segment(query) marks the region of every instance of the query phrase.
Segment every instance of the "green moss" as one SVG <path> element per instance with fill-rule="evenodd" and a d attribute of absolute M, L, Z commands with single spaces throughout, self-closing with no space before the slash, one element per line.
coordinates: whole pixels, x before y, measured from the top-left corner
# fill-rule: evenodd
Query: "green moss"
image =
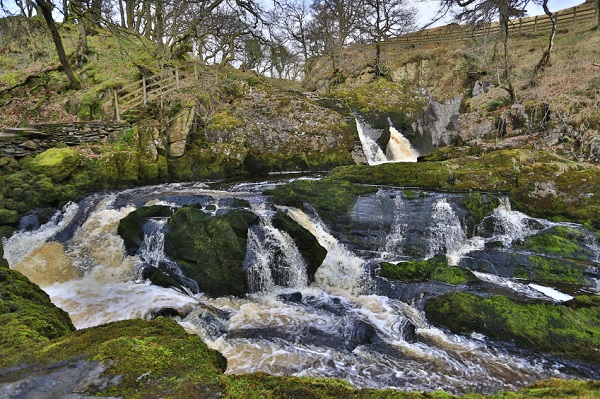
<path fill-rule="evenodd" d="M 114 376 L 121 375 L 118 384 L 110 385 L 102 395 L 132 398 L 162 397 L 175 398 L 212 397 L 219 396 L 223 389 L 221 379 L 226 367 L 226 361 L 219 353 L 208 348 L 198 336 L 187 334 L 174 320 L 160 318 L 152 321 L 132 320 L 116 322 L 90 329 L 80 330 L 47 347 L 37 356 L 47 362 L 64 360 L 78 356 L 85 355 L 91 359 L 103 361 L 108 367 L 107 374 Z"/>
<path fill-rule="evenodd" d="M 478 192 L 466 193 L 462 198 L 462 204 L 468 212 L 466 219 L 466 228 L 468 235 L 472 234 L 476 225 L 480 223 L 483 219 L 491 214 L 500 204 L 498 197 L 484 194 Z"/>
<path fill-rule="evenodd" d="M 0 225 L 9 225 L 17 223 L 19 220 L 19 216 L 17 212 L 13 210 L 9 210 L 0 208 Z"/>
<path fill-rule="evenodd" d="M 447 266 L 445 267 L 438 267 L 431 273 L 430 278 L 432 280 L 438 281 L 453 285 L 457 285 L 464 284 L 470 281 L 473 281 L 477 279 L 473 273 L 469 270 L 454 266 Z"/>
<path fill-rule="evenodd" d="M 543 254 L 558 256 L 574 259 L 586 260 L 593 256 L 592 252 L 583 247 L 584 237 L 582 233 L 577 229 L 564 226 L 556 226 L 556 227 L 526 238 L 520 246 L 523 249 Z"/>
<path fill-rule="evenodd" d="M 373 83 L 350 88 L 351 87 L 338 88 L 332 93 L 335 97 L 345 103 L 348 108 L 358 111 L 369 123 L 378 128 L 388 128 L 388 117 L 392 120 L 395 126 L 400 128 L 404 131 L 412 130 L 410 125 L 416 115 L 423 110 L 427 103 L 427 98 L 421 94 L 413 87 L 390 81 L 386 79 L 379 79 Z"/>
<path fill-rule="evenodd" d="M 380 264 L 379 276 L 389 279 L 404 281 L 428 281 L 435 269 L 439 267 L 444 268 L 448 266 L 447 261 L 445 256 L 441 255 L 437 255 L 432 258 L 425 260 L 421 260 L 402 262 L 395 264 L 384 262 Z"/>
<path fill-rule="evenodd" d="M 494 296 L 483 298 L 473 294 L 453 292 L 428 300 L 425 305 L 427 317 L 432 323 L 449 328 L 452 332 L 468 334 L 474 331 L 480 332 L 496 340 L 512 340 L 519 344 L 545 352 L 550 352 L 572 358 L 598 363 L 600 359 L 600 326 L 598 322 L 600 316 L 600 307 L 596 301 L 589 306 L 578 309 L 561 305 L 524 303 L 511 300 L 503 296 Z"/>
<path fill-rule="evenodd" d="M 64 335 L 74 330 L 68 314 L 52 304 L 47 294 L 20 273 L 7 268 L 0 267 L 0 296 L 2 300 L 0 304 L 0 349 L 0 367 L 9 367 L 27 359 L 36 349 L 40 348 L 51 340 Z"/>
<path fill-rule="evenodd" d="M 77 150 L 69 148 L 52 148 L 35 156 L 29 166 L 33 172 L 47 175 L 54 182 L 61 182 L 68 178 L 71 173 L 81 164 L 81 156 Z"/>
<path fill-rule="evenodd" d="M 533 280 L 540 282 L 555 283 L 565 283 L 589 286 L 594 283 L 584 276 L 584 271 L 586 266 L 578 263 L 542 256 L 529 256 L 528 259 L 534 268 L 529 277 Z"/>
<path fill-rule="evenodd" d="M 246 253 L 248 227 L 258 222 L 257 216 L 247 210 L 233 210 L 224 215 L 218 216 L 211 216 L 195 207 L 182 207 L 168 221 L 169 228 L 165 238 L 165 249 L 168 254 L 179 263 L 185 276 L 196 281 L 201 291 L 212 296 L 223 296 L 227 295 L 242 296 L 248 292 L 246 276 L 243 270 L 243 263 Z M 227 247 L 227 251 L 222 250 Z"/>

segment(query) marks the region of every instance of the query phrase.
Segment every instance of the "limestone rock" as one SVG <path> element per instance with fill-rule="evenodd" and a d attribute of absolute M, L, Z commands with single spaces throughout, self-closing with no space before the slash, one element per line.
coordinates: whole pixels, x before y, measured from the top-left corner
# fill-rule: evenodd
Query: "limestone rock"
<path fill-rule="evenodd" d="M 495 128 L 491 119 L 483 117 L 476 113 L 466 113 L 460 115 L 456 121 L 455 128 L 458 133 L 457 136 L 462 142 L 466 144 L 474 142 L 478 140 L 485 140 L 495 138 L 498 133 L 496 128 Z"/>
<path fill-rule="evenodd" d="M 499 108 L 509 103 L 510 99 L 510 95 L 507 90 L 497 87 L 490 87 L 488 91 L 483 92 L 478 95 L 467 100 L 467 109 L 472 112 L 488 112 Z"/>
<path fill-rule="evenodd" d="M 181 157 L 184 153 L 188 137 L 194 130 L 196 126 L 196 113 L 194 108 L 188 108 L 181 111 L 171 124 L 167 132 L 168 155 L 171 157 Z"/>

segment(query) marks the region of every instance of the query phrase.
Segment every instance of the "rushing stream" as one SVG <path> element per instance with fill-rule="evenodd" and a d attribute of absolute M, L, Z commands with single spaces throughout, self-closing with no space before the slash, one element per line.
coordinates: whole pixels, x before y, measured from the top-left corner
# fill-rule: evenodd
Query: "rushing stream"
<path fill-rule="evenodd" d="M 360 197 L 351 214 L 352 234 L 361 240 L 347 241 L 324 224 L 315 212 L 273 205 L 261 192 L 272 183 L 244 183 L 222 190 L 200 183 L 161 185 L 90 196 L 78 203 L 71 203 L 40 229 L 22 231 L 5 241 L 5 256 L 12 268 L 21 271 L 48 293 L 55 304 L 67 311 L 78 329 L 122 319 L 171 314 L 190 332 L 199 334 L 210 346 L 224 354 L 228 361 L 228 373 L 266 372 L 278 375 L 341 377 L 358 387 L 395 388 L 406 390 L 443 390 L 455 393 L 516 388 L 547 377 L 599 377 L 597 371 L 549 357 L 543 357 L 515 347 L 491 343 L 485 336 L 474 334 L 469 337 L 450 334 L 429 324 L 422 311 L 423 293 L 444 291 L 444 285 L 393 283 L 375 275 L 378 262 L 410 259 L 409 249 L 427 248 L 424 259 L 442 252 L 455 265 L 494 242 L 510 243 L 554 224 L 512 211 L 505 199 L 493 213 L 494 225 L 486 234 L 470 235 L 465 229 L 455 195 L 422 192 L 417 195 L 397 189 L 380 189 L 377 193 Z M 216 214 L 226 212 L 233 198 L 247 200 L 260 222 L 248 232 L 247 254 L 244 263 L 250 294 L 243 298 L 227 297 L 215 298 L 152 285 L 142 278 L 142 265 L 166 263 L 176 272 L 178 266 L 164 254 L 165 219 L 155 218 L 145 227 L 145 239 L 136 255 L 127 255 L 117 228 L 120 220 L 140 206 L 159 204 L 175 208 L 196 203 Z M 274 227 L 270 217 L 279 209 L 313 234 L 328 252 L 311 283 L 303 259 L 290 236 Z M 555 289 L 479 271 L 477 289 L 550 302 L 570 299 L 568 294 Z M 591 234 L 586 245 L 598 258 L 598 244 Z"/>

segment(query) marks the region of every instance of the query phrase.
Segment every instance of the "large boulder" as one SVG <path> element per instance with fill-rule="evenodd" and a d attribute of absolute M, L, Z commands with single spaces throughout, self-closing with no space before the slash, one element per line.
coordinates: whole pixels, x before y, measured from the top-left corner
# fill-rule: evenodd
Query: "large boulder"
<path fill-rule="evenodd" d="M 245 210 L 233 210 L 223 215 L 211 216 L 194 206 L 180 208 L 168 221 L 168 230 L 165 237 L 165 250 L 179 265 L 185 276 L 196 281 L 199 287 L 200 291 L 215 297 L 228 295 L 243 296 L 248 292 L 247 280 L 243 267 L 247 246 L 248 228 L 258 222 L 258 217 L 252 212 Z"/>

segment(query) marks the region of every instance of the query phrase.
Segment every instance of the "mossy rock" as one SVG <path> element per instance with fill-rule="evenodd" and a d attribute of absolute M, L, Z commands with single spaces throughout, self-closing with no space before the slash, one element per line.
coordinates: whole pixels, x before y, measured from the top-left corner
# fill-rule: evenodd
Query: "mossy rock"
<path fill-rule="evenodd" d="M 425 309 L 428 320 L 434 324 L 445 327 L 456 333 L 469 334 L 475 331 L 486 335 L 494 340 L 513 341 L 522 346 L 571 358 L 600 364 L 600 307 L 597 301 L 586 301 L 587 306 L 582 307 L 518 302 L 499 295 L 483 298 L 477 295 L 459 292 L 453 292 L 430 299 L 426 302 Z"/>
<path fill-rule="evenodd" d="M 472 399 L 492 398 L 497 399 L 530 399 L 543 397 L 549 399 L 568 399 L 595 398 L 600 392 L 600 381 L 550 379 L 538 382 L 530 386 L 517 391 L 497 392 L 487 395 L 473 393 L 462 396 L 456 396 L 440 391 L 426 392 L 371 389 L 356 389 L 343 380 L 325 378 L 285 377 L 272 376 L 260 373 L 241 375 L 228 375 L 228 397 L 232 399 L 256 399 L 271 398 L 304 399 L 314 398 L 323 399 L 345 398 L 350 399 L 451 399 L 455 398 Z"/>
<path fill-rule="evenodd" d="M 371 187 L 342 181 L 320 180 L 297 180 L 292 182 L 278 187 L 272 190 L 265 191 L 265 193 L 274 197 L 277 202 L 287 205 L 298 207 L 303 209 L 305 203 L 315 206 L 321 217 L 328 223 L 335 223 L 338 218 L 342 218 L 348 215 L 359 196 L 377 191 L 376 187 Z"/>
<path fill-rule="evenodd" d="M 123 239 L 126 250 L 128 254 L 133 255 L 137 252 L 144 239 L 144 232 L 143 228 L 148 219 L 148 218 L 159 217 L 165 218 L 170 216 L 173 214 L 173 210 L 169 206 L 155 205 L 154 206 L 142 207 L 130 213 L 124 218 L 120 220 L 117 232 Z"/>
<path fill-rule="evenodd" d="M 433 272 L 439 267 L 447 267 L 448 265 L 445 255 L 437 255 L 432 258 L 424 260 L 417 260 L 404 262 L 400 262 L 396 264 L 386 262 L 382 262 L 380 265 L 379 276 L 382 277 L 393 280 L 406 281 L 425 281 L 429 280 Z"/>
<path fill-rule="evenodd" d="M 309 282 L 314 281 L 314 275 L 320 265 L 321 265 L 327 254 L 327 250 L 322 246 L 319 243 L 315 236 L 308 230 L 301 226 L 286 214 L 280 211 L 275 216 L 273 219 L 273 226 L 288 233 L 295 243 L 307 264 L 307 271 Z"/>
<path fill-rule="evenodd" d="M 525 279 L 532 282 L 547 284 L 566 284 L 584 287 L 594 287 L 595 269 L 589 265 L 565 259 L 527 253 L 511 252 L 490 247 L 483 251 L 472 251 L 469 256 L 461 259 L 460 266 L 472 270 L 490 273 L 501 277 Z"/>
<path fill-rule="evenodd" d="M 67 334 L 75 329 L 67 313 L 52 304 L 48 295 L 19 272 L 6 268 L 0 267 L 0 296 L 2 300 L 0 304 L 0 347 L 2 348 L 0 358 L 0 367 L 8 367 L 26 360 L 34 350 L 46 344 L 51 340 Z"/>
<path fill-rule="evenodd" d="M 167 398 L 216 398 L 221 396 L 225 388 L 223 381 L 223 373 L 226 368 L 226 360 L 221 354 L 208 348 L 199 336 L 186 333 L 175 321 L 163 317 L 152 321 L 134 320 L 119 321 L 96 327 L 77 331 L 47 347 L 36 355 L 40 363 L 45 364 L 67 360 L 82 356 L 102 362 L 108 367 L 103 375 L 112 377 L 102 393 L 103 396 L 134 398 L 162 397 Z"/>
<path fill-rule="evenodd" d="M 499 206 L 500 202 L 499 198 L 496 196 L 483 194 L 479 192 L 466 193 L 462 198 L 461 204 L 468 212 L 466 216 L 465 224 L 467 234 L 470 238 L 474 234 L 475 226 L 481 222 L 486 217 L 492 214 L 493 210 Z"/>
<path fill-rule="evenodd" d="M 400 163 L 390 163 L 372 166 L 362 165 L 347 166 L 336 168 L 328 175 L 327 179 L 366 184 L 387 185 L 399 187 L 416 187 L 456 192 L 475 191 L 509 194 L 512 204 L 522 211 L 541 217 L 566 219 L 577 222 L 600 226 L 600 202 L 596 200 L 600 195 L 600 168 L 596 166 L 578 164 L 548 153 L 521 149 L 493 151 L 475 156 L 463 156 L 435 162 Z"/>
<path fill-rule="evenodd" d="M 251 212 L 244 210 L 233 210 L 224 215 L 212 216 L 195 207 L 182 207 L 168 220 L 168 230 L 165 237 L 165 249 L 168 255 L 178 262 L 185 276 L 196 281 L 201 291 L 214 297 L 227 295 L 242 296 L 248 292 L 247 281 L 243 268 L 243 264 L 246 253 L 248 229 L 251 225 L 258 223 L 258 217 Z"/>
<path fill-rule="evenodd" d="M 33 172 L 44 174 L 51 178 L 53 182 L 57 183 L 63 181 L 68 178 L 71 174 L 81 163 L 81 156 L 78 151 L 70 148 L 51 148 L 35 156 L 29 165 L 29 166 Z"/>
<path fill-rule="evenodd" d="M 452 285 L 459 285 L 468 283 L 468 282 L 477 280 L 477 277 L 469 270 L 454 266 L 448 266 L 444 267 L 438 267 L 431 273 L 430 278 L 432 280 L 441 282 Z"/>
<path fill-rule="evenodd" d="M 525 238 L 522 243 L 517 245 L 519 248 L 537 253 L 573 259 L 584 260 L 593 259 L 594 252 L 585 247 L 585 235 L 578 229 L 566 226 L 556 226 L 543 231 L 535 235 Z"/>

